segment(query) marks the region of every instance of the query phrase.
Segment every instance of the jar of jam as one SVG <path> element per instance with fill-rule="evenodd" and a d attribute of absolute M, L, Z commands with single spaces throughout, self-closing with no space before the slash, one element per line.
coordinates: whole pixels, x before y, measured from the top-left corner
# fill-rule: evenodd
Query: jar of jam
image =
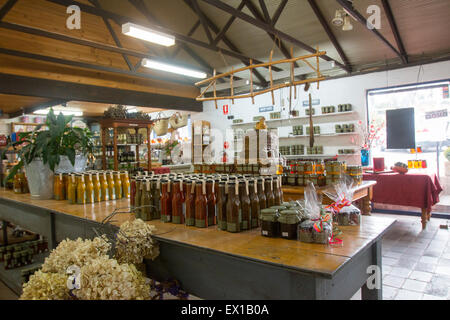
<path fill-rule="evenodd" d="M 188 226 L 194 226 L 195 224 L 195 192 L 196 182 L 192 180 L 188 180 L 187 183 L 185 201 L 186 208 L 185 221 L 185 225 Z"/>
<path fill-rule="evenodd" d="M 207 205 L 206 186 L 206 182 L 207 181 L 203 180 L 201 182 L 196 184 L 196 188 L 195 209 L 195 226 L 199 228 L 206 228 L 208 223 L 207 214 Z"/>
<path fill-rule="evenodd" d="M 228 188 L 227 181 L 220 180 L 219 184 L 219 188 L 217 202 L 217 211 L 218 226 L 220 230 L 226 231 L 227 229 L 227 198 Z"/>
<path fill-rule="evenodd" d="M 258 225 L 258 221 L 260 213 L 260 205 L 257 188 L 257 179 L 253 179 L 249 181 L 249 188 L 250 194 L 249 199 L 250 197 L 251 211 L 251 228 L 257 228 L 259 224 Z"/>
<path fill-rule="evenodd" d="M 248 181 L 246 180 L 240 180 L 239 183 L 239 193 L 240 197 L 241 213 L 241 222 L 240 229 L 242 230 L 246 230 L 250 229 L 251 221 L 251 204 L 249 196 L 249 188 Z"/>
<path fill-rule="evenodd" d="M 184 198 L 182 195 L 182 180 L 173 180 L 173 187 L 172 208 L 172 223 L 176 224 L 180 224 L 182 223 L 183 213 L 183 202 Z"/>
<path fill-rule="evenodd" d="M 265 180 L 265 192 L 267 204 L 268 209 L 269 208 L 275 205 L 275 199 L 273 186 L 273 182 L 271 177 L 267 177 L 263 180 Z"/>
<path fill-rule="evenodd" d="M 284 210 L 280 212 L 278 220 L 280 224 L 280 233 L 282 238 L 290 239 L 292 240 L 297 239 L 297 237 L 298 225 L 300 221 L 299 214 L 297 210 Z"/>
<path fill-rule="evenodd" d="M 278 220 L 278 210 L 274 209 L 264 209 L 262 210 L 261 211 L 261 232 L 262 236 L 269 237 L 278 237 L 280 233 L 280 228 Z"/>
<path fill-rule="evenodd" d="M 233 233 L 240 232 L 241 207 L 240 203 L 239 190 L 239 183 L 232 180 L 228 184 L 228 190 L 227 213 L 227 231 Z"/>
<path fill-rule="evenodd" d="M 172 213 L 171 209 L 171 205 L 170 191 L 169 189 L 170 183 L 167 179 L 163 179 L 161 182 L 161 221 L 165 222 L 169 222 L 171 221 Z"/>
<path fill-rule="evenodd" d="M 265 194 L 265 190 L 264 177 L 263 179 L 262 177 L 257 179 L 257 184 L 258 194 L 260 205 L 260 210 L 268 208 L 267 207 L 267 200 Z"/>
<path fill-rule="evenodd" d="M 215 182 L 212 178 L 207 180 L 206 184 L 207 204 L 207 212 L 208 226 L 211 226 L 216 224 L 216 202 L 217 202 L 215 190 Z"/>

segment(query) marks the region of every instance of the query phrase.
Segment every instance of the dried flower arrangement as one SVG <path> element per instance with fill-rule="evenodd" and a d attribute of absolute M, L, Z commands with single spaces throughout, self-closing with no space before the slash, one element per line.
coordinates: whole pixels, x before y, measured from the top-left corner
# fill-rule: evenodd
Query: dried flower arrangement
<path fill-rule="evenodd" d="M 23 292 L 19 300 L 70 300 L 70 295 L 69 290 L 66 283 L 67 281 L 67 276 L 63 274 L 57 273 L 46 273 L 41 271 L 37 271 L 34 275 L 32 275 L 27 283 L 23 287 Z"/>
<path fill-rule="evenodd" d="M 385 129 L 385 123 L 373 120 L 371 120 L 369 124 L 366 125 L 360 120 L 357 125 L 357 131 L 360 136 L 360 148 L 363 150 L 369 150 L 377 146 L 384 144 L 383 133 L 382 129 Z"/>

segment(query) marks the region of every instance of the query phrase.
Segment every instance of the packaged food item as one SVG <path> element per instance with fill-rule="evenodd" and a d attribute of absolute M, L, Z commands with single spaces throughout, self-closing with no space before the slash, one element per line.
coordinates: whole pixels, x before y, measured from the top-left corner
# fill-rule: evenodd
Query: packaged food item
<path fill-rule="evenodd" d="M 262 236 L 269 237 L 278 237 L 280 233 L 280 226 L 278 220 L 279 215 L 277 209 L 269 208 L 270 209 L 265 209 L 261 210 L 261 232 Z"/>
<path fill-rule="evenodd" d="M 342 226 L 359 226 L 361 223 L 361 213 L 359 209 L 352 204 L 353 194 L 354 194 L 353 189 L 355 182 L 351 177 L 347 176 L 343 176 L 340 180 L 331 187 L 326 190 L 324 190 L 324 194 L 335 202 L 330 205 L 326 208 L 333 213 L 333 221 Z"/>
<path fill-rule="evenodd" d="M 296 209 L 292 209 L 290 210 L 286 210 L 280 211 L 280 215 L 279 216 L 278 221 L 280 224 L 280 234 L 282 238 L 291 239 L 297 239 L 297 235 L 298 225 L 300 221 L 299 213 Z"/>

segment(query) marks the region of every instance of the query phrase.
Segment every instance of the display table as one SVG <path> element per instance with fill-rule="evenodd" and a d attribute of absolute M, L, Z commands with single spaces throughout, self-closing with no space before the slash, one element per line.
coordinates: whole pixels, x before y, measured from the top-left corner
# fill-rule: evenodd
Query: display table
<path fill-rule="evenodd" d="M 236 234 L 220 231 L 215 227 L 201 229 L 157 221 L 148 222 L 156 226 L 157 230 L 155 237 L 160 243 L 160 256 L 154 261 L 147 261 L 147 273 L 159 281 L 174 278 L 180 280 L 184 289 L 198 297 L 210 299 L 349 299 L 362 287 L 362 299 L 382 299 L 382 289 L 368 289 L 365 284 L 369 276 L 366 269 L 372 265 L 382 266 L 381 244 L 383 235 L 394 225 L 395 219 L 375 217 L 362 217 L 362 225 L 358 227 L 341 227 L 344 246 L 334 248 L 326 245 L 302 243 L 298 241 L 261 237 L 259 229 Z M 89 238 L 95 236 L 94 228 L 99 229 L 101 221 L 117 207 L 123 208 L 129 206 L 129 200 L 113 201 L 90 205 L 69 205 L 64 201 L 46 200 L 31 200 L 29 195 L 17 195 L 9 191 L 0 190 L 0 220 L 6 220 L 47 236 L 51 246 L 68 237 L 74 239 L 78 237 Z M 131 218 L 130 214 L 123 214 L 115 217 L 115 224 L 118 225 Z"/>
<path fill-rule="evenodd" d="M 439 180 L 435 174 L 413 173 L 400 174 L 398 173 L 387 173 L 371 174 L 365 173 L 362 179 L 367 180 L 377 181 L 376 185 L 373 189 L 373 202 L 383 204 L 401 205 L 406 206 L 417 207 L 422 210 L 422 226 L 424 230 L 431 217 L 431 210 L 432 206 L 439 202 L 439 194 L 442 190 Z"/>
<path fill-rule="evenodd" d="M 363 183 L 359 186 L 354 187 L 353 202 L 360 200 L 362 201 L 362 206 L 361 210 L 363 215 L 370 215 L 371 210 L 372 190 L 377 183 L 376 181 L 363 181 Z M 304 191 L 305 187 L 299 186 L 300 187 L 287 186 L 283 186 L 282 188 L 285 201 L 295 200 L 299 200 L 304 198 Z M 323 191 L 330 187 L 328 186 L 324 187 L 316 187 L 317 194 L 323 194 Z M 326 195 L 323 199 L 323 204 L 330 204 L 333 202 Z"/>

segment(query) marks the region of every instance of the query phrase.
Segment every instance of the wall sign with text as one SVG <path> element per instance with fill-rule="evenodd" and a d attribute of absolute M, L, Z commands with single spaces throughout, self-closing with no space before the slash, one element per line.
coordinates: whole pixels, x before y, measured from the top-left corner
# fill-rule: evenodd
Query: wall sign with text
<path fill-rule="evenodd" d="M 315 106 L 320 105 L 320 99 L 312 99 L 312 105 Z M 305 100 L 307 101 L 303 101 L 303 107 L 308 107 L 309 105 L 309 100 Z"/>
<path fill-rule="evenodd" d="M 265 112 L 270 112 L 274 110 L 274 106 L 263 106 L 265 107 L 260 107 L 259 110 L 260 113 Z"/>
<path fill-rule="evenodd" d="M 425 119 L 427 120 L 439 118 L 446 117 L 448 117 L 448 110 L 446 109 L 442 109 L 444 110 L 440 110 L 428 112 L 425 113 Z"/>

